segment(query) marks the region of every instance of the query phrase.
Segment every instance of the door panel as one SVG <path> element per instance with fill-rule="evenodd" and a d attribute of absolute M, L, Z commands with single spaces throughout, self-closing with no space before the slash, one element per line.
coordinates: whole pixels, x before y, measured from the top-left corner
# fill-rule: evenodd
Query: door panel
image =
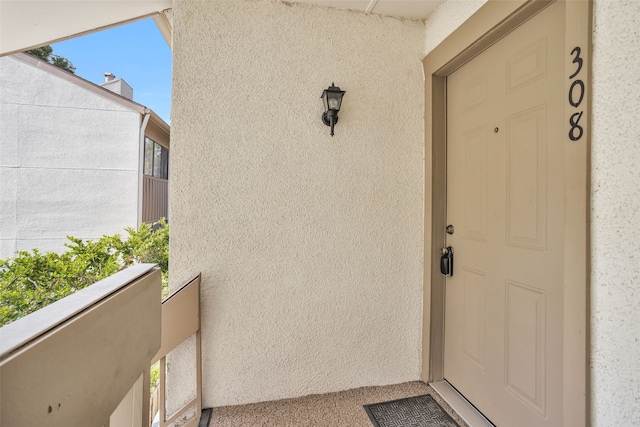
<path fill-rule="evenodd" d="M 447 237 L 447 245 L 454 247 L 454 275 L 446 280 L 444 377 L 498 426 L 562 426 L 564 227 L 564 186 L 565 166 L 564 155 L 564 99 L 563 47 L 564 5 L 554 3 L 452 74 L 447 79 L 447 223 L 454 225 L 455 233 Z"/>
<path fill-rule="evenodd" d="M 506 215 L 507 237 L 507 244 L 511 246 L 542 250 L 546 249 L 547 190 L 546 119 L 547 113 L 545 104 L 527 111 L 513 115 L 507 119 L 507 210 Z"/>
<path fill-rule="evenodd" d="M 546 296 L 543 291 L 518 283 L 506 281 L 506 320 L 505 343 L 505 388 L 539 413 L 544 416 L 546 411 L 545 387 L 546 383 L 545 373 L 546 335 Z"/>

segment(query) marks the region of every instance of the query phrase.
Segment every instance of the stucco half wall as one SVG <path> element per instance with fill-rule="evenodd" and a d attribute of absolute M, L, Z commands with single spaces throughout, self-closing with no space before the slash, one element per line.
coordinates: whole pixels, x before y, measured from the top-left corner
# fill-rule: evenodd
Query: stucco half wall
<path fill-rule="evenodd" d="M 252 402 L 415 380 L 420 378 L 423 239 L 423 87 L 424 23 L 305 5 L 270 2 L 209 2 L 176 0 L 174 6 L 174 73 L 172 125 L 171 250 L 171 287 L 176 287 L 195 273 L 202 272 L 203 403 L 205 407 Z M 320 119 L 323 109 L 320 94 L 333 82 L 347 92 L 333 139 Z M 171 370 L 180 379 L 181 361 L 173 360 Z M 173 393 L 183 386 L 173 383 Z"/>

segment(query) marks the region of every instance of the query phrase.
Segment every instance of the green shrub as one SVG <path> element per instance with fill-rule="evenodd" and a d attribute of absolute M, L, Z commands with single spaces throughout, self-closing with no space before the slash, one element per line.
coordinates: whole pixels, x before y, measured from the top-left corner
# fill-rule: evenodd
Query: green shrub
<path fill-rule="evenodd" d="M 158 387 L 160 376 L 160 362 L 158 361 L 150 367 L 150 396 L 152 396 L 157 385 Z"/>
<path fill-rule="evenodd" d="M 4 325 L 39 309 L 111 275 L 135 263 L 156 263 L 162 269 L 163 283 L 163 299 L 166 295 L 168 270 L 169 226 L 162 219 L 154 232 L 150 224 L 143 224 L 138 231 L 132 228 L 125 229 L 128 235 L 124 240 L 120 235 L 104 236 L 94 241 L 85 241 L 68 235 L 67 251 L 61 254 L 52 252 L 42 253 L 36 249 L 32 251 L 20 251 L 15 258 L 0 261 L 0 326 Z"/>

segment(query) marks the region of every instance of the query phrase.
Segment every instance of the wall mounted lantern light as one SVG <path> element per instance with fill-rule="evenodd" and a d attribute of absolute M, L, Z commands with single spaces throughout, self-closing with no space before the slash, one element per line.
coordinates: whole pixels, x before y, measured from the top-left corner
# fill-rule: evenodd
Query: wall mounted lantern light
<path fill-rule="evenodd" d="M 338 120 L 338 113 L 340 109 L 343 96 L 346 92 L 341 90 L 332 83 L 330 87 L 324 90 L 321 97 L 323 101 L 325 111 L 322 116 L 322 120 L 324 124 L 331 127 L 331 136 L 334 136 L 334 126 Z"/>

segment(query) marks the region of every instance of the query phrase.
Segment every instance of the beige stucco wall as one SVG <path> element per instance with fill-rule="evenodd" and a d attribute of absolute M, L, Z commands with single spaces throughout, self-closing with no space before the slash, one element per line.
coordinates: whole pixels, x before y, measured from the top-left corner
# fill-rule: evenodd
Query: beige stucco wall
<path fill-rule="evenodd" d="M 174 5 L 174 72 L 172 124 L 171 253 L 171 287 L 176 287 L 195 273 L 202 272 L 203 385 L 205 407 L 284 398 L 372 385 L 418 380 L 420 373 L 423 239 L 423 85 L 424 23 L 311 6 L 262 1 L 206 2 L 177 0 Z M 320 119 L 322 111 L 321 92 L 333 82 L 347 91 L 334 138 Z M 178 378 L 179 360 L 171 365 Z"/>
<path fill-rule="evenodd" d="M 593 70 L 592 169 L 592 247 L 591 326 L 592 352 L 591 356 L 592 420 L 594 426 L 640 426 L 640 166 L 640 65 L 637 59 L 640 49 L 640 2 L 633 0 L 595 0 L 594 5 Z"/>

